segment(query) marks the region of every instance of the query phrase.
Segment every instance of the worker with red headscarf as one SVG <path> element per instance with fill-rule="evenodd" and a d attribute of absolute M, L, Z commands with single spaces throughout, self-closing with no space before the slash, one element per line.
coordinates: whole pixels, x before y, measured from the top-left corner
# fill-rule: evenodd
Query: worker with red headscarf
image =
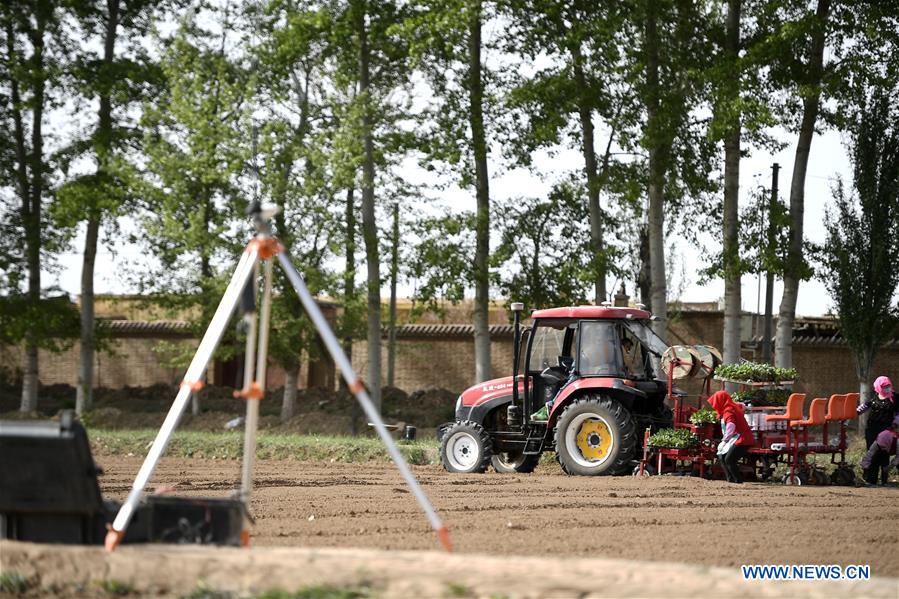
<path fill-rule="evenodd" d="M 865 435 L 866 447 L 870 447 L 880 433 L 890 428 L 893 421 L 899 413 L 899 404 L 894 396 L 891 381 L 887 376 L 880 376 L 872 384 L 877 397 L 858 406 L 857 410 L 858 414 L 862 414 L 870 410 L 865 428 Z"/>
<path fill-rule="evenodd" d="M 718 447 L 717 455 L 725 474 L 727 481 L 738 484 L 743 483 L 738 464 L 739 460 L 746 456 L 749 448 L 755 444 L 754 436 L 745 418 L 742 406 L 735 403 L 726 391 L 718 391 L 708 398 L 708 402 L 716 412 L 721 421 L 721 426 L 723 437 Z"/>

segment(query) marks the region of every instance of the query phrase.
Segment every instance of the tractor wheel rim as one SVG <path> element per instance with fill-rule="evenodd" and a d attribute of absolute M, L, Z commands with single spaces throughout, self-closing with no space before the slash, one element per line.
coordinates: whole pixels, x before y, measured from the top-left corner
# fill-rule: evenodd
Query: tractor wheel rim
<path fill-rule="evenodd" d="M 476 440 L 469 433 L 457 433 L 449 440 L 448 444 L 447 457 L 453 467 L 462 470 L 466 470 L 477 464 L 480 456 L 480 452 Z"/>
<path fill-rule="evenodd" d="M 605 418 L 595 413 L 585 413 L 574 418 L 566 431 L 566 444 L 574 461 L 583 467 L 594 468 L 598 467 L 605 463 L 612 454 L 612 449 L 615 440 L 611 428 Z"/>

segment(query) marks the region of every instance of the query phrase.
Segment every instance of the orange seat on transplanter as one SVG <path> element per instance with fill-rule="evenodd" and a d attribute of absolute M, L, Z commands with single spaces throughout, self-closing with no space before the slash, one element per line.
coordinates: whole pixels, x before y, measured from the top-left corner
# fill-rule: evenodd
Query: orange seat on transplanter
<path fill-rule="evenodd" d="M 844 405 L 844 419 L 854 419 L 858 416 L 857 412 L 858 402 L 860 397 L 860 393 L 850 393 L 845 396 Z"/>
<path fill-rule="evenodd" d="M 766 422 L 771 421 L 786 421 L 789 423 L 796 420 L 800 420 L 803 418 L 802 409 L 806 395 L 801 393 L 792 393 L 788 399 L 785 413 L 782 415 L 766 415 Z"/>
<path fill-rule="evenodd" d="M 829 422 L 843 420 L 844 418 L 845 394 L 832 394 L 827 406 L 827 412 L 824 419 Z"/>
<path fill-rule="evenodd" d="M 825 412 L 827 400 L 824 398 L 815 398 L 810 405 L 809 416 L 807 419 L 792 421 L 791 424 L 798 426 L 806 426 L 821 425 L 825 423 Z"/>
<path fill-rule="evenodd" d="M 825 425 L 822 432 L 822 442 L 828 446 L 828 433 L 827 422 L 839 422 L 844 420 L 845 402 L 846 394 L 832 394 L 827 406 L 827 412 L 825 415 Z"/>

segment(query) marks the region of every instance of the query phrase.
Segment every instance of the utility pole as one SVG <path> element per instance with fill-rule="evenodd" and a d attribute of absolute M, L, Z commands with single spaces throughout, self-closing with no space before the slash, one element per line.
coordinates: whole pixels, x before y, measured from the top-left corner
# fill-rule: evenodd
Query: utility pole
<path fill-rule="evenodd" d="M 763 361 L 769 364 L 773 364 L 772 349 L 772 323 L 774 275 L 769 264 L 766 279 L 765 313 L 762 345 Z M 772 183 L 768 214 L 767 243 L 767 251 L 769 258 L 774 250 L 776 234 L 776 229 L 773 217 L 778 195 L 778 173 L 780 168 L 779 164 L 775 163 L 772 166 Z"/>

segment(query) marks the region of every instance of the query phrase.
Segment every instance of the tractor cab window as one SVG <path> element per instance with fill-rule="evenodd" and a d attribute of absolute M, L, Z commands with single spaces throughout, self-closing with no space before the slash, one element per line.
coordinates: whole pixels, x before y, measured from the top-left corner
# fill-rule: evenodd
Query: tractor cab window
<path fill-rule="evenodd" d="M 660 376 L 661 371 L 660 364 L 661 357 L 669 346 L 654 332 L 646 321 L 627 321 L 623 324 L 627 330 L 632 336 L 640 341 L 642 345 L 643 352 L 647 356 L 651 372 L 649 374 L 649 378 Z"/>
<path fill-rule="evenodd" d="M 577 370 L 581 376 L 620 376 L 622 369 L 621 365 L 620 342 L 617 328 L 613 322 L 591 321 L 582 321 L 580 327 Z"/>
<path fill-rule="evenodd" d="M 539 321 L 531 331 L 532 340 L 528 366 L 530 372 L 541 372 L 547 368 L 562 368 L 565 361 L 570 362 L 572 343 L 577 327 L 577 321 L 570 319 L 548 319 Z"/>
<path fill-rule="evenodd" d="M 625 373 L 629 378 L 642 379 L 647 378 L 646 369 L 646 352 L 639 338 L 627 329 L 622 329 L 621 334 L 621 349 Z"/>

